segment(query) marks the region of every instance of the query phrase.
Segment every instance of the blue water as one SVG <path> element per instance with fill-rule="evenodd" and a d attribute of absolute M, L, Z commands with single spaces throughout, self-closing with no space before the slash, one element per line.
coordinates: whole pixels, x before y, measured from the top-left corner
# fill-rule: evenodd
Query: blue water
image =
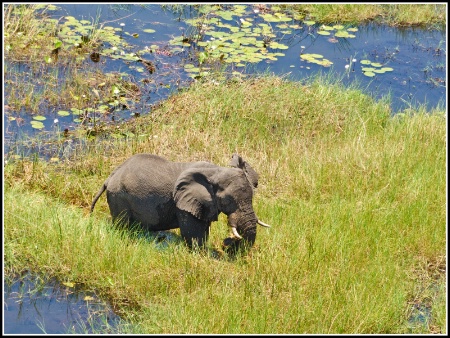
<path fill-rule="evenodd" d="M 430 110 L 440 102 L 445 106 L 446 102 L 446 37 L 445 32 L 423 30 L 412 28 L 398 28 L 370 24 L 358 27 L 358 31 L 354 33 L 356 38 L 346 39 L 345 43 L 329 43 L 328 38 L 319 35 L 316 39 L 310 38 L 297 43 L 286 51 L 286 56 L 269 66 L 276 75 L 291 72 L 291 79 L 300 80 L 320 70 L 325 73 L 334 72 L 343 77 L 343 83 L 348 84 L 357 81 L 363 91 L 378 99 L 389 94 L 392 100 L 391 107 L 393 113 L 425 103 Z M 305 69 L 306 64 L 298 65 L 298 56 L 302 50 L 306 53 L 316 53 L 324 55 L 333 63 L 332 67 L 326 68 L 315 66 L 309 70 Z M 372 78 L 363 75 L 361 70 L 364 66 L 359 62 L 365 58 L 373 62 L 377 62 L 394 69 L 391 73 L 378 74 Z M 350 60 L 355 60 L 347 77 L 345 65 L 350 65 Z"/>
<path fill-rule="evenodd" d="M 287 77 L 295 81 L 302 81 L 320 72 L 340 79 L 345 86 L 356 82 L 362 90 L 377 99 L 390 94 L 392 114 L 424 103 L 429 110 L 439 105 L 446 106 L 446 31 L 411 28 L 401 28 L 370 24 L 358 26 L 353 38 L 338 38 L 334 44 L 329 36 L 318 35 L 319 25 L 309 26 L 300 21 L 295 21 L 301 28 L 292 30 L 291 34 L 285 34 L 272 23 L 273 29 L 278 35 L 273 39 L 290 47 L 288 49 L 278 50 L 269 49 L 270 52 L 281 52 L 285 54 L 275 61 L 265 60 L 237 70 L 250 74 L 258 74 L 267 72 Z M 170 40 L 183 34 L 187 35 L 195 29 L 183 21 L 197 16 L 197 12 L 190 5 L 183 13 L 174 13 L 168 10 L 163 10 L 161 5 L 114 5 L 92 4 L 61 4 L 52 16 L 56 18 L 67 16 L 93 21 L 97 16 L 100 24 L 123 29 L 123 38 L 131 45 L 127 52 L 136 52 L 152 45 L 158 45 L 161 50 L 171 50 Z M 130 75 L 138 82 L 144 79 L 150 79 L 151 83 L 141 85 L 142 99 L 130 108 L 118 109 L 113 113 L 115 122 L 132 118 L 134 113 L 144 115 L 151 112 L 152 106 L 180 88 L 189 86 L 192 80 L 184 70 L 184 64 L 197 62 L 191 58 L 200 50 L 192 43 L 190 47 L 185 47 L 183 52 L 167 55 L 152 53 L 144 56 L 155 64 L 155 72 L 151 75 L 136 70 L 142 63 L 110 59 L 102 56 L 98 65 L 104 72 L 119 71 Z M 13 140 L 21 135 L 42 133 L 55 134 L 66 129 L 70 131 L 76 129 L 78 124 L 73 121 L 73 116 L 61 117 L 55 114 L 60 109 L 67 109 L 67 107 L 42 107 L 42 114 L 48 115 L 43 132 L 32 129 L 30 125 L 31 115 L 26 111 L 7 111 L 4 116 L 5 136 L 8 141 Z M 393 71 L 368 77 L 363 74 L 361 60 L 381 63 L 385 67 L 391 67 Z M 303 53 L 313 53 L 320 54 L 333 63 L 330 68 L 303 61 L 299 55 Z M 255 27 L 265 21 L 253 11 L 251 6 L 247 6 L 244 18 L 252 19 Z M 23 118 L 23 124 L 8 120 L 8 116 Z M 238 26 L 240 21 L 236 18 L 225 23 Z M 155 33 L 144 33 L 145 28 L 153 28 Z M 27 67 L 18 63 L 8 67 Z M 131 33 L 139 33 L 138 38 L 132 38 Z M 211 36 L 205 35 L 204 40 L 209 40 Z M 86 63 L 95 64 L 87 58 Z M 29 149 L 30 154 L 37 150 Z M 5 98 L 7 104 L 7 93 Z"/>
<path fill-rule="evenodd" d="M 104 333 L 113 332 L 120 318 L 114 314 L 108 304 L 101 301 L 95 293 L 76 290 L 51 280 L 41 285 L 34 276 L 28 275 L 20 280 L 15 281 L 11 286 L 4 280 L 4 307 L 3 314 L 5 334 L 39 334 L 92 333 Z"/>

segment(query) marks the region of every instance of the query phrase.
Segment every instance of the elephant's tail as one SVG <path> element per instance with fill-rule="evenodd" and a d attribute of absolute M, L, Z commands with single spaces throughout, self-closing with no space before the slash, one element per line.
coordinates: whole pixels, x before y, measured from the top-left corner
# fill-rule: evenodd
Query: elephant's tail
<path fill-rule="evenodd" d="M 90 213 L 92 213 L 94 209 L 96 203 L 99 198 L 106 189 L 107 187 L 106 182 L 105 182 L 102 187 L 95 196 L 91 205 Z"/>

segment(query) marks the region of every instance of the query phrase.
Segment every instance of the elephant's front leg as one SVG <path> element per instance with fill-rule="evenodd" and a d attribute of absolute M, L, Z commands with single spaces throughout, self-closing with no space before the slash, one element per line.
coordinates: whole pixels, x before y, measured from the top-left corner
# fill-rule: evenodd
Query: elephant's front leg
<path fill-rule="evenodd" d="M 181 235 L 187 244 L 191 249 L 197 245 L 200 247 L 205 247 L 208 239 L 209 235 L 210 226 L 211 222 L 204 221 L 199 219 L 195 217 L 190 213 L 182 210 L 177 210 L 177 216 L 179 224 L 180 230 Z"/>

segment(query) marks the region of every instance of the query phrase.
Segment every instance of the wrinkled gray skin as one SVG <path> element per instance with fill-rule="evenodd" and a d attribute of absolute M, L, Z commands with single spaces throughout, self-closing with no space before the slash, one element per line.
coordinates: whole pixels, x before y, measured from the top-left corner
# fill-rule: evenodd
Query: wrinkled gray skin
<path fill-rule="evenodd" d="M 135 154 L 113 171 L 95 197 L 91 207 L 92 212 L 96 202 L 102 193 L 106 190 L 107 200 L 113 220 L 118 219 L 128 224 L 139 222 L 142 227 L 148 230 L 156 231 L 180 228 L 181 235 L 191 249 L 196 241 L 199 246 L 204 246 L 208 238 L 211 222 L 216 221 L 221 211 L 228 216 L 228 223 L 234 235 L 224 240 L 224 249 L 234 253 L 245 243 L 249 247 L 255 243 L 257 223 L 267 227 L 268 225 L 258 221 L 252 206 L 253 191 L 258 185 L 258 174 L 239 156 L 234 154 L 230 163 L 231 169 L 203 161 L 186 163 L 172 162 L 153 154 Z"/>

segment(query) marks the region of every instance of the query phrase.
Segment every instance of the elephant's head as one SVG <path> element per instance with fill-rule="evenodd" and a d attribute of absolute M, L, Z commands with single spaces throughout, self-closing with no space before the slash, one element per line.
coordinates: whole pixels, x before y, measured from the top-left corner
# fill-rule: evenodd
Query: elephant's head
<path fill-rule="evenodd" d="M 189 213 L 198 220 L 202 220 L 209 228 L 210 222 L 217 220 L 220 211 L 228 216 L 228 223 L 234 235 L 224 240 L 224 246 L 227 251 L 235 252 L 243 245 L 250 247 L 255 243 L 257 223 L 267 226 L 265 223 L 259 222 L 252 205 L 254 189 L 257 185 L 258 175 L 250 166 L 237 155 L 233 155 L 231 163 L 232 168 L 204 166 L 195 167 L 184 171 L 178 179 L 175 185 L 174 198 L 177 208 Z M 185 231 L 193 234 L 192 238 L 199 237 L 207 238 L 207 230 L 201 227 L 198 231 L 190 229 Z M 195 225 L 198 229 L 200 224 L 191 219 Z M 183 225 L 179 226 L 183 236 Z"/>
<path fill-rule="evenodd" d="M 258 184 L 258 179 L 259 177 L 255 170 L 245 161 L 237 154 L 233 154 L 229 166 L 243 170 L 248 180 L 254 188 L 257 188 Z"/>

